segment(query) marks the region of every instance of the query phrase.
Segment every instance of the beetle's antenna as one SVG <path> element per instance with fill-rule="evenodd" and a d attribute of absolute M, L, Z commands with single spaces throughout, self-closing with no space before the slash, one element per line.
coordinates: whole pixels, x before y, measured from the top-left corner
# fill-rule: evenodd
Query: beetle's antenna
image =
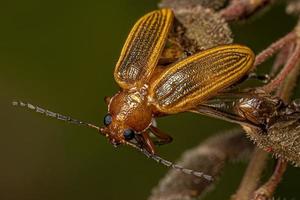
<path fill-rule="evenodd" d="M 21 101 L 13 101 L 12 104 L 14 106 L 24 107 L 28 109 L 44 115 L 50 117 L 67 122 L 78 125 L 87 126 L 85 127 L 93 128 L 99 131 L 101 131 L 99 127 L 92 124 L 75 119 L 71 118 L 71 117 L 59 114 L 37 106 L 35 106 L 29 103 L 25 103 Z M 156 155 L 151 154 L 146 150 L 140 147 L 133 143 L 129 142 L 124 142 L 128 145 L 138 150 L 148 157 L 168 167 L 170 167 L 181 172 L 185 174 L 192 175 L 203 178 L 209 181 L 213 181 L 213 180 L 212 176 L 193 170 L 185 168 L 179 165 L 175 164 Z"/>
<path fill-rule="evenodd" d="M 71 118 L 71 117 L 59 114 L 37 106 L 35 106 L 29 103 L 25 103 L 21 101 L 13 101 L 12 104 L 14 106 L 24 107 L 30 110 L 34 110 L 36 112 L 44 115 L 50 117 L 67 122 L 78 125 L 86 126 L 87 127 L 97 129 L 99 132 L 100 130 L 100 128 L 98 126 L 85 122 L 75 119 Z"/>
<path fill-rule="evenodd" d="M 175 164 L 165 159 L 164 159 L 157 155 L 149 153 L 148 151 L 140 147 L 133 143 L 127 142 L 125 143 L 132 147 L 138 150 L 148 157 L 168 167 L 172 168 L 185 174 L 192 175 L 202 178 L 203 178 L 209 181 L 213 181 L 213 177 L 202 172 L 200 172 L 182 167 L 182 166 Z"/>

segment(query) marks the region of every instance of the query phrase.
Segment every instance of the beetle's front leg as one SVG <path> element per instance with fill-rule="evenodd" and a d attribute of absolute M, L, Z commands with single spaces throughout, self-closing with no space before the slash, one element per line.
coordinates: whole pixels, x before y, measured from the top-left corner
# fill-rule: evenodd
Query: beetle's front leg
<path fill-rule="evenodd" d="M 150 134 L 146 131 L 139 134 L 141 136 L 140 138 L 142 141 L 143 146 L 141 146 L 147 150 L 147 151 L 153 155 L 155 154 L 155 146 L 149 135 Z"/>
<path fill-rule="evenodd" d="M 154 144 L 157 145 L 162 145 L 167 144 L 171 142 L 172 142 L 173 138 L 169 135 L 163 132 L 158 128 L 154 126 L 150 126 L 150 128 L 149 128 L 152 134 L 153 133 L 158 139 L 158 141 L 154 141 Z"/>
<path fill-rule="evenodd" d="M 269 75 L 267 74 L 258 74 L 254 72 L 250 73 L 247 75 L 248 80 L 249 79 L 255 79 L 263 82 L 264 83 L 268 83 L 270 80 L 271 79 Z"/>

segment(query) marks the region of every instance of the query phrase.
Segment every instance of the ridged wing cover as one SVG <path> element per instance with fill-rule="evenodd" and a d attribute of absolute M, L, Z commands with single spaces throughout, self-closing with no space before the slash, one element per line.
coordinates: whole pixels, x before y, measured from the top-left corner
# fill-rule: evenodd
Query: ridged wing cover
<path fill-rule="evenodd" d="M 115 68 L 114 75 L 116 82 L 123 88 L 129 88 L 143 83 L 149 80 L 157 64 L 159 58 L 164 47 L 173 19 L 173 12 L 169 9 L 161 9 L 149 13 L 139 19 L 130 32 L 121 52 L 119 59 Z"/>
<path fill-rule="evenodd" d="M 200 52 L 174 64 L 161 73 L 157 78 L 153 79 L 150 85 L 150 97 L 158 112 L 170 114 L 187 111 L 207 99 L 213 96 L 220 91 L 236 82 L 249 72 L 252 68 L 255 56 L 251 49 L 247 47 L 239 45 L 223 45 L 225 46 L 220 46 Z"/>

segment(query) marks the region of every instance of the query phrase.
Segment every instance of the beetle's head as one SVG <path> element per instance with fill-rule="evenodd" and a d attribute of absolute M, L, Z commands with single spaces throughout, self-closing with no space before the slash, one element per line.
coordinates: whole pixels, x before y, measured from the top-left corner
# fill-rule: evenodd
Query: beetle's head
<path fill-rule="evenodd" d="M 108 105 L 108 112 L 104 118 L 104 127 L 101 128 L 101 132 L 105 135 L 114 146 L 130 142 L 138 143 L 140 147 L 141 146 L 145 146 L 144 140 L 140 138 L 142 132 L 147 130 L 151 124 L 152 120 L 152 112 L 146 101 L 143 96 L 136 92 L 123 91 L 118 93 L 109 100 Z"/>

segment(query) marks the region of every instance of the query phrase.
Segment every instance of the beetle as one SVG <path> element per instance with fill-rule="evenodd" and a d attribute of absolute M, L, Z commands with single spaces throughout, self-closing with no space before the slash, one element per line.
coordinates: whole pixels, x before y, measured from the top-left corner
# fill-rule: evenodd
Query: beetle
<path fill-rule="evenodd" d="M 114 70 L 114 78 L 121 89 L 114 96 L 104 98 L 108 106 L 108 111 L 103 120 L 104 126 L 100 128 L 94 125 L 70 118 L 66 116 L 46 110 L 28 103 L 18 102 L 13 102 L 14 105 L 20 105 L 55 118 L 70 122 L 95 128 L 102 134 L 108 138 L 109 142 L 116 146 L 122 144 L 126 144 L 138 149 L 148 156 L 168 166 L 179 169 L 185 173 L 203 176 L 207 179 L 210 179 L 208 175 L 198 174 L 195 171 L 186 169 L 165 160 L 156 155 L 155 144 L 165 144 L 172 141 L 172 137 L 165 133 L 155 126 L 155 118 L 183 112 L 192 111 L 194 107 L 217 95 L 225 89 L 238 82 L 244 77 L 253 69 L 254 55 L 251 49 L 245 46 L 236 44 L 223 45 L 199 52 L 185 58 L 176 61 L 166 66 L 160 66 L 159 59 L 164 49 L 168 36 L 173 24 L 174 15 L 171 9 L 166 8 L 153 11 L 140 18 L 135 24 L 129 34 L 124 45 L 117 63 Z M 153 141 L 149 134 L 151 133 L 156 137 L 157 141 Z"/>
<path fill-rule="evenodd" d="M 235 83 L 248 74 L 252 68 L 254 60 L 254 53 L 247 47 L 240 45 L 223 45 L 200 52 L 171 64 L 165 68 L 157 66 L 160 55 L 164 48 L 168 34 L 170 30 L 174 16 L 170 9 L 161 9 L 149 13 L 141 18 L 133 27 L 126 41 L 114 71 L 114 77 L 121 89 L 112 97 L 107 99 L 108 109 L 108 113 L 104 118 L 105 127 L 101 128 L 101 132 L 108 138 L 111 143 L 115 145 L 124 144 L 126 141 L 137 140 L 140 145 L 148 150 L 151 154 L 155 153 L 154 144 L 149 136 L 149 130 L 157 137 L 160 143 L 168 143 L 172 140 L 170 136 L 162 132 L 156 127 L 152 125 L 153 118 L 188 111 L 197 105 L 214 96 L 219 92 Z"/>

